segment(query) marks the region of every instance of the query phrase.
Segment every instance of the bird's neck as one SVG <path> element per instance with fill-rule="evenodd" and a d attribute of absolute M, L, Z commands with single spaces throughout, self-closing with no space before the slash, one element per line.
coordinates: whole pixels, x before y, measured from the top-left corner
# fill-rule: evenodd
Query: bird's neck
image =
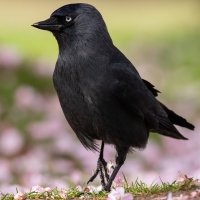
<path fill-rule="evenodd" d="M 68 56 L 76 55 L 85 57 L 86 56 L 88 57 L 96 54 L 97 53 L 104 55 L 108 54 L 109 55 L 112 50 L 113 46 L 113 44 L 112 39 L 111 39 L 109 34 L 104 34 L 100 32 L 101 30 L 89 34 L 85 33 L 79 34 L 66 37 L 56 37 L 58 43 L 59 49 L 59 53 L 60 55 L 65 54 L 65 56 L 70 55 Z"/>

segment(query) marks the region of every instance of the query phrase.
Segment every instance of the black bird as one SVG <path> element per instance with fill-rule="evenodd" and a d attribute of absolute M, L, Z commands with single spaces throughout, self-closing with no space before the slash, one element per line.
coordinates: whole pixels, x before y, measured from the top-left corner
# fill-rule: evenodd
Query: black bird
<path fill-rule="evenodd" d="M 100 174 L 102 186 L 106 191 L 110 190 L 112 182 L 126 158 L 127 153 L 136 148 L 140 149 L 145 148 L 149 136 L 149 132 L 154 132 L 177 139 L 181 139 L 186 140 L 175 127 L 174 124 L 193 130 L 194 126 L 178 115 L 161 103 L 155 98 L 159 91 L 155 89 L 153 85 L 147 81 L 142 79 L 132 63 L 126 58 L 122 52 L 115 47 L 109 34 L 105 23 L 100 13 L 92 5 L 79 3 L 66 5 L 58 9 L 52 13 L 49 19 L 33 24 L 34 27 L 52 32 L 58 42 L 59 50 L 59 54 L 54 73 L 53 78 L 54 85 L 57 92 L 62 109 L 67 120 L 79 139 L 86 149 L 96 151 L 100 150 L 96 142 L 98 140 L 102 141 L 96 172 L 88 182 L 93 181 L 99 173 Z M 110 177 L 107 172 L 106 166 L 106 162 L 103 157 L 104 144 L 113 144 L 117 152 L 116 161 L 116 165 Z"/>

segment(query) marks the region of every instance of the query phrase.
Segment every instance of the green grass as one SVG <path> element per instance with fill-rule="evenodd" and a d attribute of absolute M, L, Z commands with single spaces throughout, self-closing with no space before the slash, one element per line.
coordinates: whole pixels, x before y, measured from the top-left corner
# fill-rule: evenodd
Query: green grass
<path fill-rule="evenodd" d="M 174 181 L 173 183 L 168 183 L 162 182 L 162 184 L 160 185 L 152 183 L 150 186 L 148 186 L 144 183 L 141 181 L 136 180 L 134 184 L 133 182 L 131 186 L 126 188 L 126 193 L 130 193 L 134 195 L 135 196 L 146 196 L 159 195 L 163 193 L 174 192 L 181 191 L 185 191 L 198 188 L 194 183 L 192 179 L 187 181 L 186 180 L 183 184 L 179 184 Z"/>
<path fill-rule="evenodd" d="M 166 196 L 169 192 L 172 192 L 173 196 L 176 196 L 176 194 L 185 193 L 189 192 L 188 193 L 189 196 L 191 192 L 191 191 L 195 191 L 195 190 L 200 188 L 200 187 L 196 185 L 194 180 L 191 178 L 187 178 L 184 182 L 178 183 L 175 181 L 172 183 L 164 183 L 161 179 L 162 184 L 160 185 L 153 183 L 149 186 L 143 182 L 138 180 L 137 180 L 133 183 L 130 186 L 127 182 L 125 177 L 125 183 L 124 185 L 125 193 L 131 193 L 134 197 L 138 199 L 143 198 L 147 199 L 149 198 Z M 104 191 L 96 192 L 88 192 L 88 188 L 86 187 L 83 191 L 79 191 L 78 189 L 71 187 L 71 188 L 64 190 L 64 189 L 60 191 L 56 188 L 55 188 L 50 192 L 45 192 L 40 194 L 32 191 L 28 192 L 30 193 L 25 193 L 26 199 L 54 199 L 61 200 L 66 198 L 69 199 L 75 199 L 81 197 L 85 199 L 106 199 L 108 195 L 108 193 Z M 14 194 L 4 194 L 4 195 L 1 200 L 13 200 L 14 198 Z M 16 193 L 18 193 L 18 191 L 16 188 Z"/>

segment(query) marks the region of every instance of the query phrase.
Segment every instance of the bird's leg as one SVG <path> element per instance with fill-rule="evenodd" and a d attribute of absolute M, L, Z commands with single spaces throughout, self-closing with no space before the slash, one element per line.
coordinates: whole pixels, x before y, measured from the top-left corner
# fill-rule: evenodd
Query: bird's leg
<path fill-rule="evenodd" d="M 124 163 L 124 162 L 126 158 L 126 154 L 127 156 L 128 150 L 130 148 L 120 148 L 116 147 L 117 154 L 116 159 L 116 165 L 110 177 L 108 182 L 107 183 L 104 187 L 105 192 L 106 191 L 110 191 L 110 190 L 112 183 L 116 176 L 119 170 Z"/>
<path fill-rule="evenodd" d="M 107 182 L 108 182 L 110 177 L 108 173 L 107 163 L 104 159 L 103 157 L 102 162 L 102 163 L 104 170 L 104 174 Z"/>
<path fill-rule="evenodd" d="M 101 183 L 103 187 L 106 185 L 105 182 L 105 177 L 107 182 L 108 182 L 109 178 L 109 176 L 107 168 L 107 162 L 104 160 L 103 155 L 104 146 L 104 142 L 102 142 L 101 146 L 100 153 L 97 163 L 97 168 L 94 173 L 92 177 L 91 177 L 87 183 L 91 182 L 96 178 L 99 173 L 100 175 Z"/>

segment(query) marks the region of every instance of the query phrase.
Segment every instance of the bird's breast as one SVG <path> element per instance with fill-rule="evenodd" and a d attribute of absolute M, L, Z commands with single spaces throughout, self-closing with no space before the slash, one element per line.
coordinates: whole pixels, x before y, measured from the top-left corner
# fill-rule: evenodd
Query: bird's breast
<path fill-rule="evenodd" d="M 67 120 L 75 132 L 77 131 L 82 132 L 87 132 L 87 134 L 94 133 L 94 127 L 93 120 L 94 116 L 99 114 L 98 111 L 98 99 L 97 95 L 98 91 L 93 82 L 95 82 L 89 77 L 82 77 L 78 71 L 67 69 L 61 69 L 56 68 L 54 72 L 53 78 L 54 86 L 56 90 L 62 109 Z"/>

